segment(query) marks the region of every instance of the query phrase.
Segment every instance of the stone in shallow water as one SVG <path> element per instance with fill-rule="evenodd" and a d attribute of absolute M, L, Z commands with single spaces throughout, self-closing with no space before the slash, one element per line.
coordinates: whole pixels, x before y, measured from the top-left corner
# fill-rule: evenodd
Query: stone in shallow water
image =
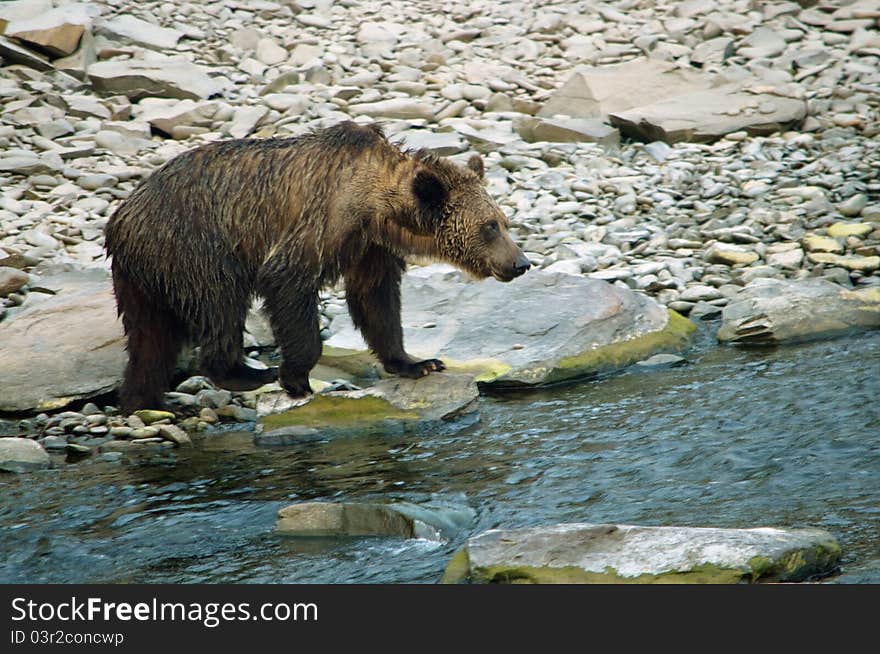
<path fill-rule="evenodd" d="M 659 306 L 651 299 L 603 281 L 535 270 L 508 284 L 490 279 L 478 282 L 461 282 L 456 274 L 450 280 L 440 267 L 429 267 L 408 272 L 402 284 L 404 337 L 409 353 L 422 358 L 440 358 L 450 371 L 472 373 L 478 383 L 500 387 L 548 384 L 587 376 L 602 371 L 619 369 L 660 351 L 677 349 L 686 343 L 695 326 L 684 318 Z M 346 314 L 341 314 L 330 323 L 331 336 L 325 343 L 324 363 L 351 371 L 368 356 L 365 344 Z"/>
<path fill-rule="evenodd" d="M 10 22 L 5 29 L 6 35 L 47 52 L 50 56 L 61 57 L 72 54 L 76 49 L 83 33 L 94 17 L 100 13 L 100 9 L 97 5 L 73 3 L 54 8 L 29 18 Z"/>
<path fill-rule="evenodd" d="M 49 455 L 41 445 L 35 441 L 25 438 L 9 437 L 0 439 L 0 471 L 19 473 L 37 469 L 49 467 L 50 463 Z"/>
<path fill-rule="evenodd" d="M 771 344 L 832 336 L 851 331 L 880 327 L 880 289 L 874 288 L 851 291 L 823 279 L 795 281 L 762 278 L 749 283 L 722 311 L 723 321 L 717 336 L 720 341 L 744 344 Z"/>
<path fill-rule="evenodd" d="M 831 534 L 819 529 L 792 530 L 771 528 L 737 529 L 678 527 L 649 527 L 626 525 L 574 523 L 523 529 L 491 530 L 471 538 L 450 562 L 443 578 L 444 583 L 697 583 L 790 582 L 826 576 L 836 571 L 841 548 Z"/>
<path fill-rule="evenodd" d="M 441 509 L 405 503 L 384 504 L 372 503 L 348 503 L 306 502 L 288 506 L 279 510 L 276 523 L 276 533 L 288 536 L 305 537 L 349 536 L 390 536 L 404 538 L 422 538 L 432 540 L 440 540 L 465 528 L 473 521 L 474 513 L 471 509 L 447 507 Z"/>
<path fill-rule="evenodd" d="M 828 227 L 827 232 L 830 237 L 843 238 L 851 236 L 862 237 L 868 234 L 875 229 L 875 225 L 868 223 L 849 223 L 840 222 L 832 224 Z"/>

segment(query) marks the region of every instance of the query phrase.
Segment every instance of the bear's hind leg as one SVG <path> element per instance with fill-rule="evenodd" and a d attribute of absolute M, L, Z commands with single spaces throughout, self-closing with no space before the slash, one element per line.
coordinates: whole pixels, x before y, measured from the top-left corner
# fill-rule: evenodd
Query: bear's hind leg
<path fill-rule="evenodd" d="M 404 348 L 401 318 L 400 280 L 405 266 L 403 260 L 382 248 L 374 246 L 366 250 L 358 264 L 346 273 L 345 278 L 347 303 L 353 323 L 361 332 L 368 345 L 380 360 L 387 372 L 404 377 L 417 378 L 445 369 L 443 362 L 437 359 L 420 360 L 409 355 Z"/>
<path fill-rule="evenodd" d="M 243 333 L 249 302 L 245 300 L 227 299 L 222 310 L 216 310 L 205 316 L 203 323 L 209 326 L 202 338 L 201 372 L 219 386 L 232 391 L 244 391 L 253 390 L 276 380 L 278 372 L 272 368 L 260 370 L 244 364 Z"/>
<path fill-rule="evenodd" d="M 127 280 L 118 270 L 113 270 L 114 287 L 127 340 L 128 361 L 119 395 L 120 410 L 127 415 L 139 409 L 162 407 L 164 393 L 168 388 L 185 336 L 184 328 L 168 308 L 160 305 Z"/>

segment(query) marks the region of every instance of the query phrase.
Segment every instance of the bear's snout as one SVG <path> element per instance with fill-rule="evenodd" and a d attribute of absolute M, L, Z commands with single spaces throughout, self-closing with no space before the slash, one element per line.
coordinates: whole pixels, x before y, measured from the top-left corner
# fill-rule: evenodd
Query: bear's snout
<path fill-rule="evenodd" d="M 531 263 L 521 250 L 519 251 L 512 262 L 500 268 L 493 276 L 498 280 L 504 282 L 509 282 L 525 273 L 531 267 Z"/>
<path fill-rule="evenodd" d="M 520 254 L 520 255 L 513 265 L 513 276 L 516 277 L 520 276 L 526 272 L 531 266 L 531 262 L 526 258 L 524 254 Z"/>

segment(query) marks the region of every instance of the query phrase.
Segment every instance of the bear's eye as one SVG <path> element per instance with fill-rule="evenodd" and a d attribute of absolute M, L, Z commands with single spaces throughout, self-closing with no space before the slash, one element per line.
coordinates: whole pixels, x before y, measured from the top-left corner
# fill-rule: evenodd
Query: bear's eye
<path fill-rule="evenodd" d="M 500 229 L 499 224 L 496 220 L 491 220 L 483 224 L 482 229 L 484 236 L 487 240 L 491 240 L 498 235 Z"/>

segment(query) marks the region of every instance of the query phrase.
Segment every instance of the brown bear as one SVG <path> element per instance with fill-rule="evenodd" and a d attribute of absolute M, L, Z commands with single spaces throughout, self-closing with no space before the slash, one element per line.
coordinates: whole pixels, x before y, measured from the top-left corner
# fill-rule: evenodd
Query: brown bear
<path fill-rule="evenodd" d="M 292 397 L 311 393 L 308 376 L 322 352 L 318 314 L 318 290 L 343 277 L 350 316 L 387 371 L 410 378 L 445 369 L 441 360 L 417 360 L 405 352 L 400 314 L 400 283 L 406 255 L 419 255 L 453 263 L 478 278 L 514 279 L 530 267 L 529 261 L 508 235 L 506 217 L 484 189 L 482 159 L 475 154 L 464 168 L 424 151 L 404 151 L 387 140 L 379 126 L 345 122 L 298 137 L 281 139 L 238 139 L 208 144 L 176 156 L 139 185 L 112 215 L 106 228 L 106 250 L 112 258 L 112 276 L 117 303 L 127 337 L 128 363 L 120 393 L 122 411 L 161 406 L 163 392 L 168 388 L 181 347 L 187 341 L 202 348 L 202 372 L 219 385 L 234 390 L 253 389 L 275 378 L 275 371 L 260 371 L 243 364 L 243 331 L 246 315 L 254 295 L 262 296 L 282 357 L 277 379 Z"/>

